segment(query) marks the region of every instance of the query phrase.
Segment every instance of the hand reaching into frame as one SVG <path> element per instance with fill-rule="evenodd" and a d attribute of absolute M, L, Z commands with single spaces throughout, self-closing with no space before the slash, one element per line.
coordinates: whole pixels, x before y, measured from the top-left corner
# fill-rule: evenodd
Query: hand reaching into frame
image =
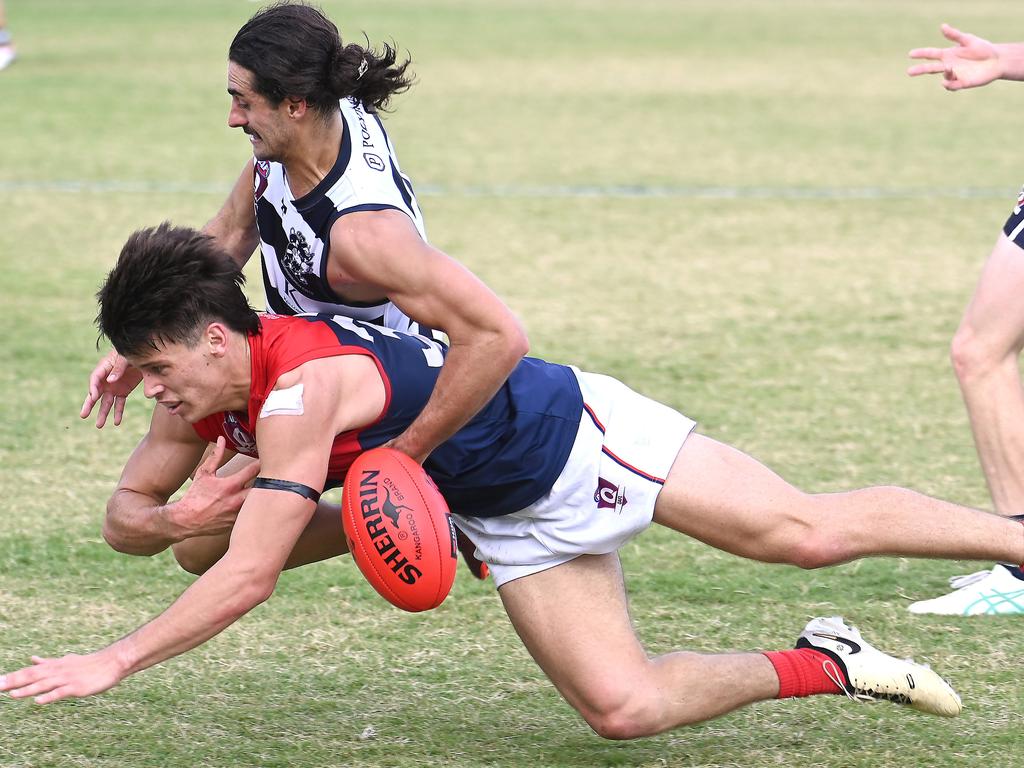
<path fill-rule="evenodd" d="M 912 77 L 925 74 L 943 74 L 943 87 L 951 91 L 983 86 L 1005 75 L 1003 60 L 998 46 L 978 36 L 964 32 L 944 23 L 941 27 L 942 34 L 957 45 L 944 48 L 933 47 L 915 48 L 908 53 L 911 59 L 922 59 L 926 62 L 909 67 L 906 73 Z"/>

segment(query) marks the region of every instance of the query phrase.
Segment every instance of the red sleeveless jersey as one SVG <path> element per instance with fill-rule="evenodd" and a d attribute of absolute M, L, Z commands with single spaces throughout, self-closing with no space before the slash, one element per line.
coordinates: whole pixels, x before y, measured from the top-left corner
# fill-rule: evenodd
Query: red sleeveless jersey
<path fill-rule="evenodd" d="M 575 438 L 583 408 L 581 392 L 574 373 L 567 367 L 525 357 L 490 401 L 464 427 L 430 454 L 423 466 L 444 495 L 452 511 L 475 516 L 490 516 L 510 513 L 528 506 L 547 492 L 565 464 Z M 340 486 L 353 460 L 363 451 L 381 445 L 402 433 L 423 409 L 434 388 L 447 349 L 433 340 L 339 316 L 260 316 L 261 332 L 248 338 L 251 354 L 251 394 L 247 412 L 215 413 L 193 425 L 202 438 L 213 443 L 223 434 L 230 449 L 256 457 L 257 448 L 253 430 L 263 405 L 280 376 L 313 359 L 352 354 L 365 355 L 373 360 L 386 388 L 385 406 L 374 423 L 335 436 L 324 487 Z"/>
<path fill-rule="evenodd" d="M 391 392 L 388 376 L 370 350 L 360 346 L 342 344 L 331 325 L 302 318 L 270 315 L 260 315 L 260 333 L 248 335 L 251 367 L 251 382 L 248 412 L 223 412 L 210 415 L 193 425 L 197 435 L 214 444 L 219 436 L 224 436 L 229 449 L 253 457 L 258 457 L 254 427 L 266 399 L 275 386 L 279 377 L 311 360 L 341 355 L 356 354 L 370 356 L 378 365 L 386 390 L 384 413 L 388 408 Z M 328 485 L 340 484 L 352 462 L 362 451 L 371 446 L 361 446 L 358 437 L 359 431 L 350 431 L 337 436 L 333 445 L 328 470 Z"/>

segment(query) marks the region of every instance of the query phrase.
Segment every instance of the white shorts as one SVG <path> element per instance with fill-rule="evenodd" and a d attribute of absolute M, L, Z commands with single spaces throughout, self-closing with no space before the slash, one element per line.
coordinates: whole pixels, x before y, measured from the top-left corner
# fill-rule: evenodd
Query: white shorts
<path fill-rule="evenodd" d="M 452 514 L 457 525 L 475 543 L 477 557 L 488 563 L 496 586 L 553 567 L 585 554 L 612 553 L 652 523 L 655 502 L 673 462 L 695 422 L 667 406 L 640 395 L 612 377 L 575 370 L 583 395 L 584 409 L 575 441 L 563 470 L 548 493 L 532 505 L 517 512 L 495 517 L 473 517 Z"/>

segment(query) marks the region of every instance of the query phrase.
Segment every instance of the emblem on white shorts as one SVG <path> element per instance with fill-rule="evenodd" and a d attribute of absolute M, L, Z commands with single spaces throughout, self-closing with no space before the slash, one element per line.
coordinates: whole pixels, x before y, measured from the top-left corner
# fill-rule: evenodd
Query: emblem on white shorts
<path fill-rule="evenodd" d="M 624 490 L 604 479 L 599 477 L 597 489 L 595 490 L 594 499 L 598 509 L 606 508 L 610 509 L 614 509 L 617 514 L 621 512 L 623 507 L 627 502 L 625 495 Z"/>

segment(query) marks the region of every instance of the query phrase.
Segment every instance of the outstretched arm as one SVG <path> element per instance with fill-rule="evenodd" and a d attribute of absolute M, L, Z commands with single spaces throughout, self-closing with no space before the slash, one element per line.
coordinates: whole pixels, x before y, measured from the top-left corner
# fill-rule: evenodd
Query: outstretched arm
<path fill-rule="evenodd" d="M 912 65 L 906 72 L 911 76 L 926 74 L 943 74 L 943 87 L 951 91 L 983 86 L 997 79 L 1024 80 L 1024 43 L 1003 43 L 995 44 L 975 35 L 963 32 L 947 24 L 942 24 L 941 29 L 944 36 L 957 45 L 945 48 L 931 47 L 913 49 L 909 53 L 910 58 L 925 60 L 924 63 Z"/>
<path fill-rule="evenodd" d="M 44 704 L 70 697 L 83 697 L 108 690 L 129 675 L 191 649 L 211 638 L 270 596 L 287 557 L 315 508 L 315 503 L 303 498 L 280 498 L 285 494 L 268 490 L 255 490 L 250 495 L 235 525 L 228 553 L 196 581 L 162 614 L 126 637 L 99 651 L 84 655 L 70 654 L 60 658 L 31 657 L 34 665 L 0 677 L 0 690 L 9 691 L 13 698 L 35 697 L 37 703 Z"/>
<path fill-rule="evenodd" d="M 270 596 L 296 541 L 309 522 L 317 505 L 313 500 L 286 490 L 255 488 L 248 495 L 233 527 L 228 552 L 200 577 L 163 613 L 127 636 L 101 650 L 85 655 L 70 654 L 59 658 L 32 657 L 32 665 L 0 677 L 0 691 L 8 691 L 13 698 L 33 697 L 41 704 L 99 693 L 111 688 L 127 676 L 200 645 Z M 278 387 L 290 387 L 303 382 L 306 395 L 303 414 L 270 416 L 257 421 L 256 437 L 262 456 L 264 477 L 298 483 L 318 491 L 323 489 L 332 442 L 338 432 L 365 425 L 378 415 L 384 403 L 384 388 L 376 369 L 365 360 L 352 367 L 353 377 L 338 373 L 340 363 L 316 360 L 280 378 Z M 338 396 L 339 388 L 349 385 L 371 395 L 351 404 Z"/>

